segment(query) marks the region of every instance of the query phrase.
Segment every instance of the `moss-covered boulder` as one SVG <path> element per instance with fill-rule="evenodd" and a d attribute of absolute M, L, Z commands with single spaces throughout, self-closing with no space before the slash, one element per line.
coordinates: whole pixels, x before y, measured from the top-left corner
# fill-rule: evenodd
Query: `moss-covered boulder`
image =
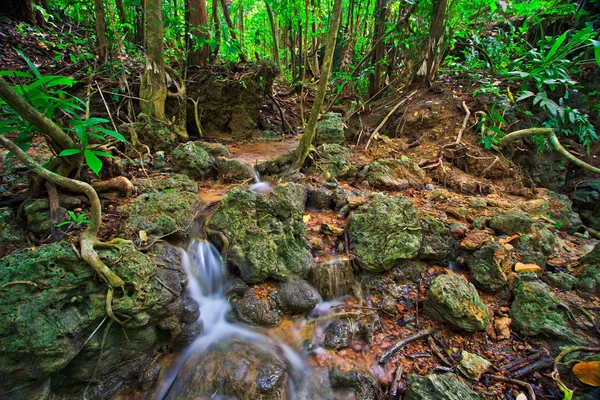
<path fill-rule="evenodd" d="M 172 154 L 173 158 L 173 166 L 175 171 L 183 173 L 193 179 L 198 180 L 212 178 L 216 177 L 217 171 L 214 165 L 215 159 L 210 153 L 206 151 L 205 146 L 202 142 L 193 142 L 189 142 L 180 144 L 174 149 Z"/>
<path fill-rule="evenodd" d="M 18 223 L 16 215 L 12 208 L 6 207 L 2 207 L 0 210 L 0 244 L 8 243 L 12 243 L 19 242 L 24 240 L 24 231 Z"/>
<path fill-rule="evenodd" d="M 52 388 L 64 398 L 80 397 L 95 369 L 100 352 L 100 346 L 106 325 L 106 284 L 98 278 L 89 265 L 80 259 L 68 242 L 63 242 L 14 252 L 0 260 L 0 303 L 0 372 L 3 392 L 18 386 L 36 387 L 40 385 L 45 387 L 47 378 L 59 378 L 62 383 Z M 131 245 L 123 244 L 117 249 L 99 251 L 100 258 L 126 282 L 125 288 L 115 292 L 111 308 L 125 323 L 119 327 L 113 325 L 107 335 L 102 358 L 88 394 L 95 394 L 100 381 L 99 398 L 112 398 L 126 385 L 131 384 L 142 374 L 154 352 L 169 341 L 171 334 L 158 328 L 161 319 L 173 317 L 178 321 L 175 325 L 180 326 L 181 299 L 179 295 L 183 290 L 185 274 L 177 268 L 177 251 L 169 249 L 169 254 L 156 260 L 138 251 Z M 10 394 L 15 399 L 29 399 L 27 392 L 18 390 Z M 169 264 L 169 268 L 160 268 L 159 264 Z"/>
<path fill-rule="evenodd" d="M 407 158 L 401 159 L 390 159 L 377 160 L 365 167 L 361 174 L 371 187 L 382 190 L 404 190 L 410 187 L 421 189 L 425 184 L 425 173 L 418 165 L 415 161 Z"/>
<path fill-rule="evenodd" d="M 314 158 L 316 164 L 311 167 L 311 171 L 318 174 L 324 174 L 326 179 L 337 178 L 345 176 L 352 175 L 352 171 L 356 170 L 350 162 L 352 154 L 351 150 L 338 144 L 323 144 L 317 148 Z"/>
<path fill-rule="evenodd" d="M 238 188 L 231 190 L 221 202 L 218 208 L 211 215 L 205 224 L 208 237 L 221 251 L 226 264 L 230 270 L 238 272 L 246 283 L 258 283 L 270 278 L 282 281 L 287 280 L 295 276 L 306 277 L 313 263 L 305 236 L 305 227 L 302 219 L 304 206 L 305 193 L 302 185 L 290 183 L 280 189 L 275 188 L 272 200 L 265 195 Z"/>
<path fill-rule="evenodd" d="M 407 390 L 404 399 L 409 400 L 476 400 L 480 399 L 477 393 L 468 386 L 459 378 L 454 373 L 446 373 L 444 374 L 431 374 L 423 376 L 412 374 L 408 376 L 407 383 Z"/>
<path fill-rule="evenodd" d="M 556 223 L 557 229 L 572 233 L 578 230 L 582 224 L 581 220 L 578 214 L 573 211 L 573 202 L 565 195 L 560 194 L 545 189 L 541 191 L 548 202 L 548 214 Z"/>
<path fill-rule="evenodd" d="M 446 261 L 450 256 L 452 249 L 453 242 L 454 242 L 449 229 L 443 221 L 432 217 L 426 216 L 420 222 L 422 237 L 422 244 L 419 250 L 419 258 L 425 260 L 430 260 L 439 262 Z"/>
<path fill-rule="evenodd" d="M 373 272 L 379 272 L 391 269 L 400 261 L 416 257 L 421 246 L 422 236 L 421 229 L 415 209 L 410 200 L 401 195 L 388 197 L 379 197 L 351 213 L 349 220 L 349 237 L 355 260 L 362 269 Z"/>
<path fill-rule="evenodd" d="M 514 235 L 518 233 L 530 233 L 533 222 L 530 216 L 520 211 L 512 211 L 494 217 L 489 221 L 489 225 L 498 235 Z"/>
<path fill-rule="evenodd" d="M 196 182 L 191 179 L 186 175 L 171 173 L 169 174 L 164 174 L 156 175 L 151 178 L 143 178 L 134 180 L 133 183 L 139 193 L 171 191 L 181 191 L 194 193 L 198 193 L 198 187 Z"/>
<path fill-rule="evenodd" d="M 252 167 L 238 160 L 221 157 L 217 157 L 215 163 L 215 167 L 218 171 L 217 176 L 220 181 L 226 183 L 253 182 L 256 178 L 256 173 Z"/>
<path fill-rule="evenodd" d="M 579 285 L 578 279 L 574 276 L 564 272 L 559 272 L 555 273 L 550 273 L 546 275 L 546 279 L 547 279 L 551 286 L 563 290 L 571 290 Z"/>
<path fill-rule="evenodd" d="M 171 151 L 177 143 L 174 128 L 170 123 L 157 120 L 142 113 L 138 115 L 136 123 L 123 124 L 119 127 L 119 131 L 132 143 L 136 144 L 138 142 L 143 144 L 149 146 L 152 151 Z"/>
<path fill-rule="evenodd" d="M 351 293 L 355 280 L 352 265 L 349 258 L 335 257 L 315 264 L 310 274 L 310 281 L 324 300 L 331 300 Z"/>
<path fill-rule="evenodd" d="M 490 320 L 490 314 L 488 308 L 480 299 L 475 287 L 457 274 L 440 275 L 434 279 L 430 285 L 428 294 L 429 298 L 425 306 L 425 313 L 438 321 L 448 323 L 455 327 L 469 332 L 473 332 L 485 329 Z"/>
<path fill-rule="evenodd" d="M 512 325 L 518 329 L 524 336 L 533 336 L 542 335 L 551 338 L 569 339 L 572 334 L 567 327 L 568 323 L 563 310 L 559 309 L 561 302 L 552 294 L 548 285 L 536 279 L 529 280 L 519 280 L 514 287 L 515 297 L 510 309 L 510 316 L 512 320 Z"/>
<path fill-rule="evenodd" d="M 324 144 L 335 144 L 342 145 L 345 139 L 344 132 L 344 127 L 341 114 L 331 112 L 324 115 L 321 120 L 317 123 L 316 130 L 316 135 L 314 139 L 314 145 L 318 146 Z"/>
<path fill-rule="evenodd" d="M 581 289 L 587 292 L 592 293 L 600 294 L 600 266 L 596 265 L 589 265 L 584 268 L 580 276 L 579 282 L 578 284 Z"/>
<path fill-rule="evenodd" d="M 286 364 L 264 346 L 243 341 L 239 339 L 229 339 L 213 345 L 204 353 L 192 354 L 181 368 L 165 400 L 192 399 L 231 398 L 263 400 L 277 400 L 285 398 L 288 387 L 288 373 Z"/>
<path fill-rule="evenodd" d="M 126 222 L 129 229 L 133 230 L 136 235 L 140 230 L 144 230 L 149 236 L 158 237 L 172 234 L 182 237 L 186 235 L 200 207 L 200 201 L 196 193 L 177 191 L 172 191 L 168 190 L 161 192 L 154 192 L 146 193 L 140 196 L 131 204 L 125 207 L 125 211 L 129 216 Z"/>
<path fill-rule="evenodd" d="M 468 263 L 471 274 L 471 278 L 476 287 L 484 291 L 493 293 L 503 291 L 508 295 L 508 280 L 507 275 L 511 273 L 511 269 L 514 263 L 508 251 L 501 246 L 495 243 L 491 243 L 483 246 L 473 254 Z"/>

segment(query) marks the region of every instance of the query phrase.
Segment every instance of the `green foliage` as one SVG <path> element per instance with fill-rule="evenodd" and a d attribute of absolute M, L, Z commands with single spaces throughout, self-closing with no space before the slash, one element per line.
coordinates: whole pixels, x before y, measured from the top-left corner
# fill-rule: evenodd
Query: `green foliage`
<path fill-rule="evenodd" d="M 88 215 L 84 213 L 77 215 L 72 211 L 68 210 L 68 214 L 71 218 L 71 220 L 63 221 L 57 224 L 57 227 L 66 226 L 64 225 L 69 225 L 69 227 L 83 223 L 88 225 L 92 222 L 91 221 L 84 218 Z"/>
<path fill-rule="evenodd" d="M 490 149 L 496 144 L 498 144 L 500 140 L 504 135 L 503 131 L 501 130 L 501 126 L 506 124 L 503 114 L 496 110 L 496 104 L 494 104 L 488 113 L 483 113 L 475 129 L 480 132 L 480 139 L 478 143 L 483 145 L 485 149 Z"/>
<path fill-rule="evenodd" d="M 89 142 L 93 138 L 104 142 L 108 136 L 124 143 L 126 139 L 119 133 L 102 127 L 110 121 L 100 118 L 83 118 L 79 115 L 84 112 L 85 101 L 66 93 L 65 88 L 73 86 L 74 82 L 71 78 L 62 76 L 43 76 L 31 61 L 20 50 L 16 50 L 28 65 L 32 73 L 13 71 L 0 71 L 0 76 L 12 77 L 19 80 L 19 84 L 12 89 L 48 119 L 55 120 L 66 117 L 70 123 L 62 127 L 67 132 L 78 138 L 81 148 L 64 150 L 58 155 L 64 157 L 83 153 L 85 163 L 91 168 L 94 173 L 98 174 L 102 167 L 102 161 L 97 157 L 113 157 L 108 153 L 96 150 L 94 145 Z M 23 151 L 27 151 L 31 145 L 33 137 L 37 134 L 41 133 L 38 127 L 25 120 L 2 100 L 0 101 L 0 134 L 16 131 L 20 133 L 14 141 Z"/>

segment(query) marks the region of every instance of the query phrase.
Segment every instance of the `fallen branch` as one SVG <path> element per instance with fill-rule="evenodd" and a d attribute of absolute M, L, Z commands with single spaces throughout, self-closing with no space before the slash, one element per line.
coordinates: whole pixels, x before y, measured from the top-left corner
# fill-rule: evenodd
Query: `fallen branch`
<path fill-rule="evenodd" d="M 531 128 L 513 132 L 501 138 L 499 143 L 492 148 L 500 150 L 512 142 L 531 136 L 545 136 L 548 140 L 549 144 L 561 155 L 574 164 L 584 169 L 597 174 L 600 174 L 600 169 L 593 166 L 575 157 L 565 149 L 559 141 L 553 129 L 547 128 Z"/>
<path fill-rule="evenodd" d="M 425 330 L 405 338 L 399 341 L 379 357 L 379 364 L 385 365 L 397 352 L 407 345 L 413 342 L 428 336 L 434 331 L 429 330 Z"/>
<path fill-rule="evenodd" d="M 529 400 L 536 400 L 536 396 L 531 385 L 529 383 L 522 381 L 514 379 L 506 378 L 502 376 L 498 375 L 494 375 L 486 374 L 485 377 L 495 380 L 511 384 L 517 385 L 522 387 L 527 391 Z"/>

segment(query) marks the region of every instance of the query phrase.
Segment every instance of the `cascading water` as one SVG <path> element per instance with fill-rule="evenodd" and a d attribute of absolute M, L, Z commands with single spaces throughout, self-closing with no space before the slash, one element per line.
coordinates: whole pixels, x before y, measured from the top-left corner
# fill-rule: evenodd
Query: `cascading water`
<path fill-rule="evenodd" d="M 174 394 L 169 392 L 182 366 L 191 355 L 205 352 L 212 345 L 233 337 L 237 337 L 249 342 L 273 347 L 272 340 L 242 324 L 229 323 L 226 318 L 230 310 L 230 306 L 224 295 L 223 288 L 225 269 L 219 252 L 209 241 L 194 239 L 189 245 L 187 251 L 181 250 L 182 256 L 182 265 L 189 277 L 188 294 L 200 305 L 200 319 L 204 326 L 204 331 L 181 355 L 173 364 L 162 381 L 153 399 L 157 400 L 177 398 Z M 289 365 L 293 376 L 300 376 L 305 367 L 302 359 L 290 348 L 282 343 L 275 343 Z M 290 390 L 290 398 L 294 397 L 293 390 Z"/>
<path fill-rule="evenodd" d="M 252 166 L 250 166 L 254 172 L 255 183 L 249 186 L 249 190 L 259 193 L 267 193 L 271 191 L 272 187 L 268 182 L 263 182 L 261 179 L 259 172 Z"/>

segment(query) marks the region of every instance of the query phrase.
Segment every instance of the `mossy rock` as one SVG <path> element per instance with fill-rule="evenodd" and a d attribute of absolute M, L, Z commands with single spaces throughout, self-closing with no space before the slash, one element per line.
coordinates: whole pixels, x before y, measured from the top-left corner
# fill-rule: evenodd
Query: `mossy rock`
<path fill-rule="evenodd" d="M 351 172 L 355 169 L 351 163 L 352 151 L 338 144 L 323 144 L 316 148 L 315 160 L 317 164 L 312 169 L 315 173 L 326 175 L 326 179 L 337 178 L 345 176 L 352 175 Z"/>
<path fill-rule="evenodd" d="M 560 230 L 572 233 L 578 230 L 582 224 L 581 220 L 578 214 L 574 212 L 572 207 L 573 205 L 572 201 L 565 195 L 559 194 L 549 190 L 543 190 L 542 192 L 548 200 L 548 215 L 557 223 L 556 228 Z"/>
<path fill-rule="evenodd" d="M 163 192 L 153 192 L 144 194 L 140 196 L 130 205 L 126 207 L 126 211 L 129 215 L 127 222 L 128 227 L 137 234 L 140 230 L 144 230 L 149 236 L 157 237 L 174 234 L 180 237 L 185 237 L 200 207 L 200 201 L 195 193 L 174 191 L 167 191 Z"/>
<path fill-rule="evenodd" d="M 471 272 L 471 278 L 476 287 L 484 291 L 493 293 L 501 291 L 505 291 L 508 295 L 508 282 L 507 275 L 510 274 L 513 263 L 509 253 L 501 246 L 495 243 L 491 243 L 483 246 L 475 252 L 469 262 L 469 268 Z"/>
<path fill-rule="evenodd" d="M 402 196 L 395 196 L 378 198 L 352 212 L 349 219 L 349 237 L 355 260 L 362 269 L 373 272 L 387 271 L 397 265 L 400 261 L 416 257 L 421 246 L 422 236 L 421 229 L 415 209 L 410 200 Z"/>
<path fill-rule="evenodd" d="M 321 120 L 317 123 L 316 130 L 316 135 L 314 139 L 314 145 L 317 146 L 324 144 L 335 144 L 342 145 L 345 139 L 344 132 L 344 127 L 341 114 L 331 112 L 324 115 Z"/>
<path fill-rule="evenodd" d="M 481 301 L 475 288 L 472 284 L 465 281 L 460 275 L 454 274 L 437 276 L 432 282 L 429 288 L 429 297 L 425 307 L 425 313 L 438 321 L 448 323 L 457 328 L 470 332 L 484 330 L 490 320 L 490 314 L 486 305 Z"/>
<path fill-rule="evenodd" d="M 60 390 L 69 391 L 66 387 L 73 383 L 75 393 L 83 379 L 89 379 L 97 361 L 102 334 L 91 335 L 106 317 L 106 284 L 98 278 L 89 265 L 80 259 L 68 241 L 14 252 L 0 260 L 0 285 L 6 285 L 0 292 L 0 337 L 0 372 L 3 390 L 29 383 L 36 386 L 60 371 L 63 383 Z M 99 365 L 97 377 L 102 382 L 105 376 L 115 377 L 118 383 L 107 391 L 115 395 L 124 384 L 133 382 L 126 372 L 135 369 L 140 373 L 147 365 L 147 357 L 160 340 L 164 346 L 170 338 L 168 333 L 159 334 L 156 328 L 158 320 L 177 313 L 180 298 L 176 294 L 181 292 L 184 273 L 160 268 L 152 258 L 136 250 L 134 246 L 123 244 L 117 249 L 99 251 L 99 257 L 126 282 L 125 290 L 116 291 L 112 306 L 114 313 L 127 322 L 121 327 L 113 326 L 109 333 L 104 357 Z M 15 391 L 15 398 L 20 400 L 19 393 Z M 157 277 L 169 288 L 163 287 Z M 85 364 L 85 369 L 76 368 Z"/>
<path fill-rule="evenodd" d="M 447 260 L 450 256 L 452 249 L 453 240 L 449 229 L 443 221 L 429 216 L 425 216 L 420 222 L 422 235 L 422 244 L 419 250 L 419 258 L 425 260 L 429 260 L 441 262 Z"/>
<path fill-rule="evenodd" d="M 201 142 L 193 142 L 189 142 L 180 144 L 173 151 L 173 156 L 174 170 L 182 173 L 196 180 L 201 180 L 216 177 L 217 172 L 214 165 L 215 159 L 210 153 L 205 150 L 205 144 Z"/>
<path fill-rule="evenodd" d="M 132 130 L 134 131 L 138 141 L 142 144 L 149 146 L 152 151 L 171 151 L 176 144 L 176 135 L 171 124 L 167 122 L 160 121 L 153 118 L 149 117 L 142 113 L 138 115 L 136 123 L 130 124 L 124 124 L 119 127 L 120 132 L 133 144 Z"/>
<path fill-rule="evenodd" d="M 401 160 L 397 159 L 386 159 L 375 161 L 367 166 L 362 173 L 364 180 L 370 184 L 372 188 L 383 190 L 404 190 L 410 187 L 421 189 L 425 184 L 425 173 L 417 164 L 414 160 L 405 158 Z"/>
<path fill-rule="evenodd" d="M 228 183 L 253 182 L 256 178 L 256 174 L 253 168 L 246 164 L 238 160 L 223 158 L 225 157 L 216 157 L 215 166 L 218 172 L 218 178 L 221 182 Z"/>
<path fill-rule="evenodd" d="M 568 340 L 572 339 L 572 333 L 567 327 L 568 323 L 562 310 L 559 310 L 561 303 L 551 292 L 548 285 L 536 279 L 530 280 L 526 280 L 520 279 L 516 284 L 514 289 L 515 297 L 510 309 L 510 316 L 512 320 L 512 325 L 518 329 L 524 336 L 535 336 L 540 335 L 552 338 L 556 338 Z"/>
<path fill-rule="evenodd" d="M 194 193 L 198 193 L 198 188 L 197 183 L 188 177 L 187 175 L 171 173 L 172 174 L 163 174 L 154 176 L 151 178 L 146 178 L 136 179 L 133 183 L 139 193 L 145 193 L 155 191 L 159 192 L 168 191 L 181 191 Z"/>
<path fill-rule="evenodd" d="M 564 272 L 559 272 L 555 273 L 550 273 L 546 275 L 547 280 L 552 286 L 562 290 L 571 290 L 574 288 L 578 287 L 579 283 L 576 277 Z"/>
<path fill-rule="evenodd" d="M 230 270 L 239 272 L 242 279 L 248 283 L 259 283 L 269 278 L 284 281 L 296 276 L 305 278 L 312 266 L 313 261 L 308 249 L 308 243 L 305 237 L 305 228 L 302 218 L 303 205 L 299 199 L 304 196 L 304 186 L 290 183 L 281 189 L 275 188 L 272 200 L 268 199 L 265 195 L 238 188 L 233 189 L 224 197 L 219 206 L 209 217 L 206 224 L 206 231 L 209 239 L 222 251 L 223 257 Z"/>
<path fill-rule="evenodd" d="M 479 395 L 468 386 L 459 378 L 454 373 L 447 373 L 443 374 L 431 374 L 423 376 L 412 374 L 408 376 L 405 400 L 475 400 L 480 399 Z"/>
<path fill-rule="evenodd" d="M 20 242 L 24 240 L 24 232 L 20 225 L 18 224 L 16 215 L 12 208 L 6 207 L 2 207 L 0 210 L 0 244 L 9 243 L 16 243 Z"/>
<path fill-rule="evenodd" d="M 514 235 L 518 233 L 530 233 L 533 222 L 530 216 L 520 211 L 512 211 L 494 217 L 489 221 L 489 225 L 498 235 Z"/>
<path fill-rule="evenodd" d="M 596 265 L 589 265 L 584 268 L 579 280 L 579 287 L 583 290 L 590 293 L 600 294 L 600 266 Z"/>

